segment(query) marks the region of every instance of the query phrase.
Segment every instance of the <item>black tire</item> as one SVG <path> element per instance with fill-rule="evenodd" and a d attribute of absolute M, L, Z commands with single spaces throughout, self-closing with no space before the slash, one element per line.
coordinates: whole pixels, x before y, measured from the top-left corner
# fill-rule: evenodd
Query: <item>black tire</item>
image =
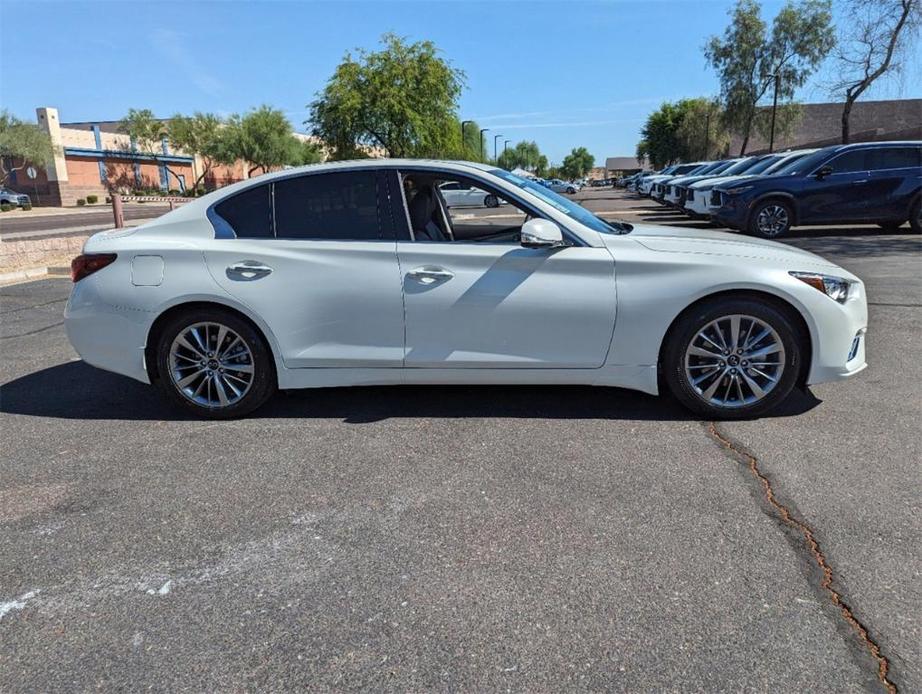
<path fill-rule="evenodd" d="M 495 208 L 499 206 L 498 198 L 492 194 L 488 194 L 484 199 L 484 203 L 485 207 L 490 208 Z"/>
<path fill-rule="evenodd" d="M 575 194 L 576 192 L 575 188 L 571 187 L 569 187 L 566 192 L 569 194 Z"/>
<path fill-rule="evenodd" d="M 276 391 L 277 379 L 273 358 L 261 334 L 247 321 L 230 311 L 218 308 L 200 308 L 189 310 L 170 319 L 160 332 L 156 345 L 157 378 L 154 383 L 161 393 L 171 404 L 198 417 L 217 419 L 230 419 L 243 416 L 262 406 Z M 206 323 L 224 326 L 238 335 L 251 355 L 253 373 L 248 388 L 239 399 L 227 405 L 207 406 L 194 401 L 182 393 L 173 376 L 170 353 L 171 347 L 178 336 L 197 323 Z M 228 365 L 228 371 L 233 371 L 232 367 Z M 226 393 L 231 391 L 221 388 Z"/>
<path fill-rule="evenodd" d="M 795 385 L 801 368 L 802 343 L 806 338 L 802 336 L 791 317 L 771 304 L 748 298 L 722 298 L 700 304 L 683 314 L 667 336 L 663 352 L 662 373 L 671 392 L 686 408 L 708 419 L 738 419 L 755 417 L 767 413 L 786 399 Z M 727 391 L 731 393 L 729 406 L 717 405 L 704 398 L 704 394 L 698 392 L 686 372 L 686 351 L 701 330 L 719 318 L 736 314 L 757 319 L 773 329 L 783 345 L 785 360 L 776 384 L 760 399 L 750 404 L 733 404 L 735 397 L 728 384 Z M 718 378 L 721 382 L 715 395 L 721 393 L 725 383 L 732 377 L 728 375 Z M 731 354 L 723 364 L 730 365 Z"/>
<path fill-rule="evenodd" d="M 922 198 L 919 198 L 912 207 L 910 218 L 910 225 L 913 232 L 918 233 L 922 233 Z"/>
<path fill-rule="evenodd" d="M 890 221 L 888 222 L 883 222 L 878 224 L 879 227 L 885 231 L 892 233 L 896 232 L 903 224 L 903 221 Z"/>
<path fill-rule="evenodd" d="M 785 236 L 790 230 L 793 220 L 793 210 L 787 202 L 776 199 L 769 199 L 759 203 L 754 207 L 749 219 L 748 234 L 767 239 L 776 239 Z"/>

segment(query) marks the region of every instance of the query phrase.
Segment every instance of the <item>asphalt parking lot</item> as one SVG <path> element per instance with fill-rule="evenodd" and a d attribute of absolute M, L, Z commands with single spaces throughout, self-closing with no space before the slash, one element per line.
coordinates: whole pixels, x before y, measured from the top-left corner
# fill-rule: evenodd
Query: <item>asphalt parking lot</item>
<path fill-rule="evenodd" d="M 250 420 L 206 423 L 176 416 L 144 385 L 85 366 L 68 345 L 60 321 L 70 281 L 53 279 L 0 288 L 0 691 L 151 690 L 347 690 L 886 691 L 884 678 L 906 692 L 922 691 L 922 346 L 922 238 L 909 232 L 830 228 L 797 232 L 788 242 L 832 258 L 865 280 L 870 298 L 869 369 L 849 382 L 823 385 L 792 397 L 777 417 L 734 423 L 702 423 L 667 400 L 615 389 L 551 387 L 352 388 L 281 394 Z M 601 216 L 694 228 L 700 226 L 630 194 L 604 189 L 580 195 Z"/>

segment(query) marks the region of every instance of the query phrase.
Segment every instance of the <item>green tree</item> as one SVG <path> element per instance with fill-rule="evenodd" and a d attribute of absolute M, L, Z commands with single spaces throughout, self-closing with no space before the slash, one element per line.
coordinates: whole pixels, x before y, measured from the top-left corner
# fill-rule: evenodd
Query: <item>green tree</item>
<path fill-rule="evenodd" d="M 536 141 L 521 141 L 513 147 L 505 150 L 498 156 L 496 164 L 500 167 L 510 171 L 516 168 L 521 168 L 541 176 L 545 175 L 548 165 L 548 159 L 541 153 Z"/>
<path fill-rule="evenodd" d="M 227 121 L 226 130 L 222 135 L 225 140 L 226 156 L 247 162 L 249 176 L 258 170 L 265 173 L 275 168 L 287 165 L 297 165 L 302 163 L 305 151 L 304 146 L 292 133 L 292 127 L 284 113 L 264 105 L 243 115 L 233 114 Z"/>
<path fill-rule="evenodd" d="M 309 165 L 323 162 L 325 158 L 323 150 L 319 144 L 310 140 L 304 140 L 297 138 L 293 138 L 297 144 L 293 148 L 292 155 L 288 163 L 293 166 Z"/>
<path fill-rule="evenodd" d="M 888 74 L 897 74 L 901 71 L 904 57 L 911 54 L 912 48 L 919 35 L 919 28 L 922 23 L 922 0 L 848 0 L 844 7 L 851 21 L 842 24 L 835 59 L 837 79 L 830 85 L 831 94 L 842 99 L 841 133 L 842 143 L 848 143 L 850 139 L 850 116 L 854 104 L 871 85 Z"/>
<path fill-rule="evenodd" d="M 32 165 L 44 168 L 53 160 L 55 152 L 49 135 L 35 124 L 22 121 L 4 109 L 0 113 L 0 178 L 0 184 L 6 185 L 12 172 L 20 170 Z"/>
<path fill-rule="evenodd" d="M 740 154 L 744 155 L 749 142 L 760 101 L 772 94 L 773 86 L 782 101 L 792 99 L 796 89 L 804 84 L 835 44 L 831 23 L 831 0 L 802 0 L 796 4 L 790 0 L 773 20 L 771 33 L 767 34 L 767 26 L 761 17 L 761 8 L 757 0 L 738 0 L 731 13 L 731 21 L 722 38 L 715 36 L 710 38 L 705 48 L 705 57 L 719 75 L 726 127 L 742 136 Z"/>
<path fill-rule="evenodd" d="M 200 156 L 203 168 L 193 187 L 196 191 L 208 175 L 220 164 L 232 164 L 235 158 L 228 145 L 224 125 L 219 117 L 210 113 L 197 112 L 190 116 L 176 114 L 169 121 L 168 136 L 171 143 L 177 148 L 191 155 Z"/>
<path fill-rule="evenodd" d="M 594 166 L 595 158 L 585 147 L 579 147 L 571 150 L 571 153 L 564 158 L 561 168 L 565 178 L 572 180 L 584 178 Z"/>
<path fill-rule="evenodd" d="M 648 159 L 654 167 L 658 169 L 684 159 L 686 154 L 679 131 L 685 116 L 685 108 L 682 101 L 677 104 L 665 102 L 657 110 L 650 114 L 641 130 L 641 139 L 637 147 L 636 157 L 640 160 Z"/>
<path fill-rule="evenodd" d="M 686 161 L 707 160 L 722 156 L 729 144 L 729 136 L 723 125 L 720 106 L 712 100 L 705 97 L 682 100 L 679 105 L 683 113 L 681 120 L 677 127 L 676 136 L 681 152 L 681 159 Z"/>
<path fill-rule="evenodd" d="M 118 128 L 120 132 L 129 136 L 133 149 L 165 165 L 168 172 L 178 179 L 179 175 L 170 168 L 169 164 L 163 161 L 163 138 L 169 139 L 169 120 L 157 118 L 150 109 L 136 109 L 132 108 L 120 122 Z"/>
<path fill-rule="evenodd" d="M 793 134 L 802 120 L 803 112 L 801 105 L 793 100 L 778 105 L 775 116 L 774 135 L 775 143 L 785 137 Z M 754 129 L 764 140 L 769 140 L 772 132 L 771 123 L 772 107 L 766 106 L 758 109 L 753 124 Z"/>
<path fill-rule="evenodd" d="M 347 53 L 322 91 L 309 106 L 313 132 L 332 149 L 333 157 L 339 159 L 360 156 L 369 148 L 381 148 L 392 157 L 414 157 L 445 156 L 460 139 L 460 126 L 457 116 L 457 102 L 464 84 L 464 74 L 441 57 L 435 45 L 429 41 L 410 43 L 392 33 L 382 36 L 382 50 L 376 52 L 358 51 L 355 57 Z"/>

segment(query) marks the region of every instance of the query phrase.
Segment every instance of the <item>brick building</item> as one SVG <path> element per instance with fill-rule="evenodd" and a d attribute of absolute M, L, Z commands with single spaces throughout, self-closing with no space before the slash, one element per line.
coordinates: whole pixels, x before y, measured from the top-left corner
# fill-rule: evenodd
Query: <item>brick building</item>
<path fill-rule="evenodd" d="M 182 192 L 193 186 L 205 168 L 200 158 L 172 148 L 167 138 L 161 142 L 156 155 L 140 151 L 127 135 L 119 132 L 119 121 L 76 122 L 62 123 L 56 108 L 42 107 L 36 109 L 38 125 L 50 135 L 56 153 L 50 165 L 43 170 L 36 167 L 36 179 L 29 179 L 24 170 L 15 171 L 8 182 L 10 188 L 30 195 L 34 204 L 43 206 L 74 205 L 77 199 L 96 194 L 102 200 L 112 190 L 127 192 L 140 189 Z M 212 170 L 204 180 L 205 188 L 213 189 L 248 178 L 248 166 L 242 161 L 229 166 L 219 166 Z M 310 139 L 305 134 L 293 133 L 297 138 Z"/>

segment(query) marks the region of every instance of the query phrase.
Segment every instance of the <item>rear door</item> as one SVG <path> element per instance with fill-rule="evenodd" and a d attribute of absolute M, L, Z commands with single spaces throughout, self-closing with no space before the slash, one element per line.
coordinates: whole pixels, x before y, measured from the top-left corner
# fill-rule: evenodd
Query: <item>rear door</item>
<path fill-rule="evenodd" d="M 912 197 L 919 189 L 922 178 L 922 146 L 899 146 L 874 148 L 869 150 L 869 168 L 870 178 L 867 197 L 868 217 L 876 221 L 900 220 L 905 221 L 909 214 Z"/>
<path fill-rule="evenodd" d="M 218 233 L 204 256 L 210 272 L 221 287 L 266 322 L 276 338 L 285 364 L 289 367 L 401 367 L 404 348 L 403 305 L 393 229 L 388 211 L 379 209 L 381 174 L 373 169 L 354 169 L 281 178 L 250 188 L 215 205 L 208 213 Z"/>

